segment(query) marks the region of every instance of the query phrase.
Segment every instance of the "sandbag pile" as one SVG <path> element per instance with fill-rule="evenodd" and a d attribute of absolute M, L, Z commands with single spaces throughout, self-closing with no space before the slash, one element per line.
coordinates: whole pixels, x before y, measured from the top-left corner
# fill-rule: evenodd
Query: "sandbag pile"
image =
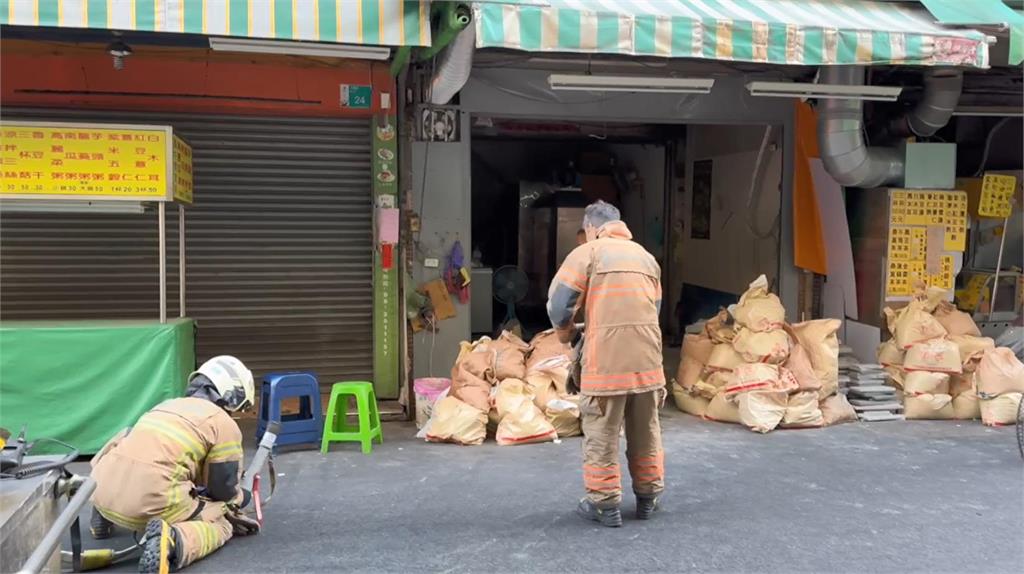
<path fill-rule="evenodd" d="M 579 396 L 569 394 L 566 386 L 571 360 L 571 346 L 559 342 L 553 329 L 537 334 L 528 345 L 512 332 L 505 331 L 496 339 L 485 337 L 473 342 L 463 342 L 452 370 L 452 383 L 448 393 L 439 398 L 432 415 L 418 435 L 430 442 L 447 442 L 465 445 L 481 445 L 490 431 L 501 446 L 544 442 L 581 434 Z"/>
<path fill-rule="evenodd" d="M 986 425 L 1014 424 L 1018 405 L 1024 392 L 1024 366 L 1009 349 L 996 348 L 993 339 L 982 336 L 972 317 L 946 300 L 947 292 L 937 288 L 919 289 L 911 302 L 901 309 L 886 308 L 885 312 L 891 339 L 881 344 L 878 350 L 878 359 L 889 375 L 889 384 L 901 390 L 905 418 L 934 420 L 951 419 L 967 420 L 981 418 Z"/>
<path fill-rule="evenodd" d="M 973 377 L 981 418 L 984 424 L 992 426 L 1016 424 L 1016 419 L 1024 391 L 1024 365 L 1009 348 L 1001 347 L 987 350 L 979 361 Z"/>
<path fill-rule="evenodd" d="M 839 375 L 839 344 L 836 333 L 841 323 L 837 320 L 817 320 L 791 325 L 785 324 L 785 310 L 777 296 L 769 292 L 766 278 L 762 275 L 752 283 L 736 305 L 706 321 L 701 333 L 685 335 L 682 348 L 682 358 L 672 390 L 677 407 L 684 412 L 710 420 L 742 424 L 754 431 L 765 433 L 777 428 L 814 428 L 856 419 L 856 415 L 844 396 L 837 394 Z"/>

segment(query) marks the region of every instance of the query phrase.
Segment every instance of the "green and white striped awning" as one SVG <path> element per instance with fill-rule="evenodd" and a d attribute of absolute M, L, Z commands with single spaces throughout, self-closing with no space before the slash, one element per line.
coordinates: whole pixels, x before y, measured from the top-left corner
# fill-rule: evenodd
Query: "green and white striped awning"
<path fill-rule="evenodd" d="M 431 43 L 428 0 L 0 0 L 0 24 L 8 25 L 103 29 L 201 34 L 215 36 L 394 46 L 427 46 Z"/>
<path fill-rule="evenodd" d="M 987 68 L 989 64 L 988 36 L 975 30 L 946 28 L 938 24 L 928 11 L 914 4 L 857 0 L 480 0 L 474 4 L 477 47 L 532 51 L 590 53 L 711 59 L 793 65 L 874 64 L 905 65 L 947 65 Z"/>

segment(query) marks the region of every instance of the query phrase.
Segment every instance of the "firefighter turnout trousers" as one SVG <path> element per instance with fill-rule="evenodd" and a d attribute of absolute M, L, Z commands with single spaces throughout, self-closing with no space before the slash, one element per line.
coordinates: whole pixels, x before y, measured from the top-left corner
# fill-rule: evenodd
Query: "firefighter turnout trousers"
<path fill-rule="evenodd" d="M 172 525 L 178 535 L 178 539 L 181 543 L 178 549 L 178 567 L 182 568 L 208 555 L 218 549 L 231 539 L 234 529 L 225 516 L 227 509 L 225 502 L 207 502 L 197 516 L 192 519 Z"/>
<path fill-rule="evenodd" d="M 619 451 L 619 430 L 625 427 L 626 455 L 634 493 L 639 497 L 656 497 L 664 490 L 664 462 L 658 409 L 663 390 L 657 389 L 641 393 L 606 396 L 581 396 L 581 409 L 584 457 L 583 472 L 587 496 L 597 508 L 611 508 L 620 506 L 622 493 Z"/>

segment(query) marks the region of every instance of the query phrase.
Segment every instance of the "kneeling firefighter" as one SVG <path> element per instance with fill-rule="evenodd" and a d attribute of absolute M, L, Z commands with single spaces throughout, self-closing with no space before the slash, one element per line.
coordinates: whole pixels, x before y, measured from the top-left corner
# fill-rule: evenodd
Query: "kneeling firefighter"
<path fill-rule="evenodd" d="M 221 356 L 209 360 L 190 376 L 185 397 L 165 401 L 144 414 L 134 426 L 113 437 L 93 460 L 92 476 L 96 481 L 90 530 L 95 539 L 109 538 L 114 524 L 137 532 L 144 531 L 139 572 L 167 572 L 183 568 L 220 548 L 235 534 L 251 534 L 259 532 L 259 523 L 239 511 L 250 503 L 252 493 L 240 487 L 243 454 L 241 430 L 229 414 L 250 408 L 254 402 L 254 383 L 252 374 L 238 358 Z"/>

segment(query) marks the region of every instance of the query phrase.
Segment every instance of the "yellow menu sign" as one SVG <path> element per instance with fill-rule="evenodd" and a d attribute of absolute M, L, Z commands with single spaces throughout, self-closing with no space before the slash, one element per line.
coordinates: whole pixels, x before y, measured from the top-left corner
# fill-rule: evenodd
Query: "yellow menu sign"
<path fill-rule="evenodd" d="M 966 249 L 967 226 L 967 208 L 968 204 L 967 193 L 960 191 L 932 191 L 898 190 L 892 192 L 890 206 L 890 225 L 920 226 L 941 225 L 945 227 L 945 239 L 943 250 L 950 251 L 962 251 Z"/>
<path fill-rule="evenodd" d="M 177 140 L 169 126 L 107 126 L 71 124 L 5 122 L 0 129 L 0 162 L 3 178 L 0 184 L 0 197 L 23 199 L 82 199 L 168 201 L 191 201 L 191 150 L 188 148 L 187 161 L 173 162 L 174 152 L 171 145 Z M 188 182 L 188 193 L 174 194 L 178 179 Z M 187 176 L 180 172 L 188 169 Z"/>
<path fill-rule="evenodd" d="M 1007 218 L 1013 213 L 1013 198 L 1017 182 L 1016 177 L 1011 175 L 991 174 L 986 173 L 983 178 L 978 208 L 978 215 L 982 217 L 1001 218 Z"/>
<path fill-rule="evenodd" d="M 927 285 L 952 290 L 955 282 L 955 260 L 951 252 L 962 251 L 966 248 L 968 195 L 961 191 L 943 191 L 893 190 L 890 195 L 890 214 L 887 258 L 886 297 L 911 296 L 916 281 L 924 281 Z M 935 273 L 928 273 L 928 250 L 935 252 Z M 929 228 L 936 231 L 938 235 L 929 245 Z"/>
<path fill-rule="evenodd" d="M 184 142 L 181 138 L 174 136 L 173 141 L 173 197 L 177 201 L 191 204 L 193 200 L 192 155 L 192 150 L 190 146 Z"/>

